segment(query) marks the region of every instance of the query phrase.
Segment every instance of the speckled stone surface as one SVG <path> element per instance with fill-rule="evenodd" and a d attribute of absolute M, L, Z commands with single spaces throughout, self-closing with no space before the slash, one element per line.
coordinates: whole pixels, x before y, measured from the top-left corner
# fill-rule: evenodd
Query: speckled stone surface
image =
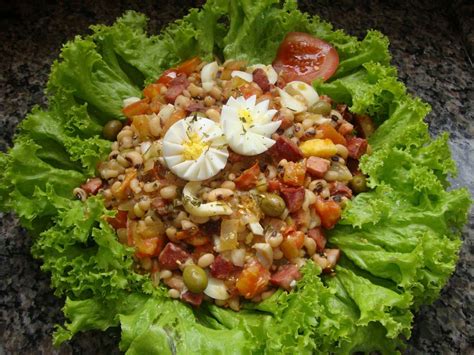
<path fill-rule="evenodd" d="M 459 177 L 452 182 L 454 186 L 467 186 L 474 192 L 473 175 L 474 158 L 473 75 L 472 59 L 473 42 L 472 21 L 473 5 L 466 1 L 443 2 L 439 1 L 387 2 L 386 1 L 338 1 L 301 2 L 301 9 L 317 14 L 353 35 L 363 36 L 368 28 L 378 29 L 390 38 L 393 63 L 398 67 L 401 80 L 406 83 L 408 90 L 430 103 L 433 109 L 427 120 L 434 135 L 446 130 L 451 133 L 451 146 L 460 170 Z M 52 62 L 58 55 L 62 44 L 76 35 L 86 33 L 89 25 L 99 23 L 110 24 L 127 9 L 141 10 L 150 17 L 150 32 L 155 33 L 169 21 L 183 16 L 189 7 L 199 5 L 200 1 L 145 1 L 139 5 L 130 1 L 73 1 L 56 4 L 47 1 L 25 2 L 20 1 L 13 4 L 0 3 L 0 149 L 4 151 L 11 145 L 16 126 L 33 106 L 46 104 L 43 92 Z M 91 332 L 80 334 L 72 341 L 55 350 L 51 343 L 51 335 L 55 323 L 62 322 L 61 308 L 64 301 L 55 297 L 49 286 L 49 276 L 39 271 L 40 263 L 30 256 L 31 239 L 19 226 L 14 216 L 0 213 L 0 353 L 15 354 L 111 354 L 118 353 L 119 330 L 115 329 L 104 332 Z M 470 223 L 463 234 L 464 242 L 456 271 L 443 291 L 439 300 L 432 305 L 423 307 L 417 316 L 407 354 L 474 354 L 473 306 L 474 290 L 473 281 L 474 219 L 471 213 Z"/>

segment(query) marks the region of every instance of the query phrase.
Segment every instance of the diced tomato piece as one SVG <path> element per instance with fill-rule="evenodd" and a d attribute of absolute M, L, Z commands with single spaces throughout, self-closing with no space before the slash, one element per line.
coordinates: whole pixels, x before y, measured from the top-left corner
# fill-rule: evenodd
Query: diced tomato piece
<path fill-rule="evenodd" d="M 299 256 L 299 250 L 303 247 L 304 241 L 304 233 L 301 231 L 295 231 L 287 235 L 285 239 L 280 246 L 281 249 L 286 259 L 290 260 L 295 258 Z"/>
<path fill-rule="evenodd" d="M 168 87 L 171 82 L 177 75 L 177 71 L 174 69 L 166 69 L 161 76 L 156 82 L 160 84 L 162 84 Z"/>
<path fill-rule="evenodd" d="M 330 161 L 326 159 L 318 157 L 312 156 L 306 160 L 306 168 L 308 173 L 312 176 L 316 178 L 323 178 L 325 174 L 329 169 L 330 165 Z"/>
<path fill-rule="evenodd" d="M 234 182 L 239 190 L 249 190 L 255 187 L 257 183 L 260 172 L 260 168 L 258 163 L 257 161 L 254 165 L 242 172 L 242 174 L 234 180 Z"/>
<path fill-rule="evenodd" d="M 270 282 L 274 285 L 281 287 L 289 291 L 292 287 L 291 286 L 292 282 L 300 279 L 301 275 L 299 271 L 297 266 L 293 264 L 288 264 L 280 267 L 278 271 L 271 276 Z"/>
<path fill-rule="evenodd" d="M 196 294 L 189 291 L 187 291 L 181 295 L 181 298 L 186 302 L 194 306 L 199 307 L 203 300 L 203 294 L 201 293 Z"/>
<path fill-rule="evenodd" d="M 143 93 L 145 97 L 150 99 L 150 100 L 159 95 L 160 95 L 161 91 L 161 89 L 164 85 L 165 84 L 153 83 L 151 84 L 150 84 L 144 88 Z"/>
<path fill-rule="evenodd" d="M 127 106 L 122 109 L 122 112 L 126 117 L 131 119 L 133 116 L 145 114 L 149 111 L 150 108 L 149 103 L 149 98 L 146 98 L 139 101 L 133 103 Z"/>
<path fill-rule="evenodd" d="M 171 270 L 179 269 L 179 265 L 183 264 L 190 256 L 190 254 L 177 245 L 169 241 L 159 256 L 159 263 L 161 267 Z"/>
<path fill-rule="evenodd" d="M 280 191 L 282 196 L 285 201 L 287 207 L 290 212 L 295 212 L 301 208 L 304 201 L 305 191 L 304 187 L 288 187 L 284 186 L 286 187 L 281 187 Z"/>
<path fill-rule="evenodd" d="M 316 251 L 318 252 L 322 252 L 326 246 L 327 240 L 323 233 L 321 228 L 317 226 L 317 228 L 310 229 L 307 234 L 308 234 L 308 237 L 313 239 L 316 243 Z"/>
<path fill-rule="evenodd" d="M 102 181 L 100 178 L 91 178 L 86 181 L 86 183 L 82 184 L 81 187 L 88 195 L 96 195 L 101 187 L 102 187 L 103 182 Z"/>
<path fill-rule="evenodd" d="M 127 227 L 128 211 L 118 210 L 115 216 L 113 217 L 108 218 L 107 221 L 114 229 L 125 228 Z"/>
<path fill-rule="evenodd" d="M 279 191 L 280 189 L 281 183 L 277 180 L 271 180 L 267 181 L 267 188 L 269 192 Z"/>
<path fill-rule="evenodd" d="M 287 159 L 289 161 L 298 161 L 303 158 L 303 154 L 298 146 L 288 138 L 284 136 L 278 136 L 276 139 L 276 143 L 268 150 L 269 154 L 278 162 L 283 159 Z"/>
<path fill-rule="evenodd" d="M 271 276 L 270 272 L 265 268 L 257 261 L 253 260 L 251 263 L 247 264 L 243 270 L 238 277 L 236 284 L 237 289 L 239 293 L 247 299 L 250 299 L 254 297 L 264 291 L 268 284 Z"/>
<path fill-rule="evenodd" d="M 343 135 L 342 135 L 338 132 L 336 130 L 332 125 L 328 124 L 323 124 L 318 127 L 318 130 L 321 130 L 324 138 L 330 139 L 334 144 L 340 144 L 345 145 L 347 144 L 346 140 Z"/>
<path fill-rule="evenodd" d="M 352 190 L 346 185 L 338 181 L 334 182 L 329 183 L 329 190 L 331 195 L 339 195 L 344 196 L 348 198 L 352 198 Z"/>
<path fill-rule="evenodd" d="M 305 179 L 306 169 L 305 165 L 301 162 L 295 163 L 290 161 L 286 164 L 284 168 L 283 183 L 287 185 L 294 186 L 303 186 Z"/>
<path fill-rule="evenodd" d="M 349 153 L 349 157 L 356 159 L 360 159 L 361 156 L 366 153 L 368 145 L 368 144 L 367 140 L 362 138 L 355 137 L 350 139 L 349 139 L 347 143 L 347 148 Z"/>
<path fill-rule="evenodd" d="M 228 279 L 234 275 L 242 269 L 236 266 L 231 262 L 222 257 L 223 256 L 218 255 L 210 266 L 211 275 L 216 278 L 224 280 Z"/>
<path fill-rule="evenodd" d="M 316 212 L 317 212 L 321 220 L 321 223 L 324 228 L 329 229 L 333 228 L 339 220 L 341 216 L 341 208 L 339 204 L 332 200 L 325 200 L 321 198 L 317 198 L 315 205 Z"/>

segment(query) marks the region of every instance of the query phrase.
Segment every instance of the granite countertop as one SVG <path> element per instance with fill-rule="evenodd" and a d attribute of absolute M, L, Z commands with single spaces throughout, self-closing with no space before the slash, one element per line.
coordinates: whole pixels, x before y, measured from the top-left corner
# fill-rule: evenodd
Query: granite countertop
<path fill-rule="evenodd" d="M 451 147 L 460 170 L 459 177 L 452 182 L 454 186 L 466 185 L 474 193 L 473 150 L 474 137 L 472 52 L 473 48 L 472 15 L 474 7 L 466 1 L 455 1 L 449 6 L 440 1 L 385 2 L 383 1 L 301 1 L 301 9 L 317 14 L 353 35 L 363 36 L 368 28 L 378 29 L 390 38 L 393 63 L 398 67 L 401 80 L 406 83 L 408 90 L 430 103 L 433 109 L 427 120 L 433 135 L 445 130 L 451 132 Z M 51 64 L 58 55 L 62 44 L 76 35 L 87 33 L 88 25 L 100 23 L 110 24 L 127 9 L 134 9 L 145 13 L 151 18 L 150 31 L 155 33 L 169 21 L 183 16 L 189 7 L 199 5 L 200 1 L 146 1 L 139 5 L 129 1 L 88 1 L 79 2 L 19 2 L 8 4 L 0 3 L 0 150 L 4 151 L 11 145 L 16 126 L 33 106 L 45 104 L 44 90 Z M 40 272 L 40 263 L 30 256 L 31 240 L 12 214 L 0 214 L 0 351 L 13 354 L 80 354 L 87 353 L 105 354 L 118 353 L 119 330 L 113 329 L 106 332 L 91 332 L 80 334 L 72 341 L 56 349 L 50 344 L 54 324 L 63 321 L 61 310 L 64 301 L 55 297 L 49 286 L 49 276 Z M 423 307 L 417 316 L 407 353 L 473 354 L 474 350 L 473 306 L 474 219 L 472 215 L 463 235 L 464 241 L 456 271 L 443 291 L 439 300 L 432 305 Z"/>

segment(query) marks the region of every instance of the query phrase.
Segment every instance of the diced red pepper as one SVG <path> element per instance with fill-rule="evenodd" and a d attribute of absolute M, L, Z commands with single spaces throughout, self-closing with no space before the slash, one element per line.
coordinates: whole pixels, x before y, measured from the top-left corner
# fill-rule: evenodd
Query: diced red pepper
<path fill-rule="evenodd" d="M 126 117 L 130 119 L 134 116 L 138 115 L 145 114 L 149 111 L 150 107 L 149 104 L 149 100 L 150 99 L 146 98 L 139 101 L 133 103 L 127 106 L 122 109 L 122 112 Z"/>
<path fill-rule="evenodd" d="M 223 256 L 218 255 L 210 266 L 211 275 L 216 278 L 224 280 L 228 279 L 234 275 L 242 269 L 238 267 L 231 262 L 222 257 Z"/>
<path fill-rule="evenodd" d="M 108 218 L 107 221 L 114 229 L 125 228 L 127 227 L 128 211 L 118 210 L 115 216 L 113 217 Z"/>
<path fill-rule="evenodd" d="M 161 88 L 162 88 L 164 84 L 161 84 L 153 83 L 151 84 L 150 84 L 144 88 L 143 93 L 146 99 L 147 98 L 152 99 L 161 94 Z"/>
<path fill-rule="evenodd" d="M 199 307 L 203 300 L 203 294 L 201 293 L 196 294 L 189 291 L 187 291 L 181 295 L 181 298 L 186 302 L 194 306 Z"/>
<path fill-rule="evenodd" d="M 168 242 L 159 256 L 159 262 L 160 266 L 169 270 L 174 270 L 179 268 L 179 265 L 183 264 L 190 256 L 190 254 L 174 243 Z"/>
<path fill-rule="evenodd" d="M 249 190 L 255 187 L 257 183 L 260 172 L 260 168 L 258 163 L 257 161 L 254 165 L 242 172 L 242 174 L 234 180 L 234 182 L 239 190 Z"/>

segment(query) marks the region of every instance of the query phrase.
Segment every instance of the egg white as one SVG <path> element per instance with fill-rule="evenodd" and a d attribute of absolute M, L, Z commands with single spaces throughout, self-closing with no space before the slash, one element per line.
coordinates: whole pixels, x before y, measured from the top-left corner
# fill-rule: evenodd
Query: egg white
<path fill-rule="evenodd" d="M 271 121 L 277 111 L 272 109 L 268 109 L 269 103 L 269 99 L 256 104 L 256 95 L 246 99 L 242 96 L 236 98 L 230 97 L 226 104 L 222 107 L 221 118 L 221 123 L 223 131 L 228 143 L 232 150 L 241 155 L 251 156 L 263 153 L 276 143 L 269 137 L 280 127 L 281 121 Z M 243 112 L 250 117 L 250 123 L 243 120 L 241 114 Z"/>

